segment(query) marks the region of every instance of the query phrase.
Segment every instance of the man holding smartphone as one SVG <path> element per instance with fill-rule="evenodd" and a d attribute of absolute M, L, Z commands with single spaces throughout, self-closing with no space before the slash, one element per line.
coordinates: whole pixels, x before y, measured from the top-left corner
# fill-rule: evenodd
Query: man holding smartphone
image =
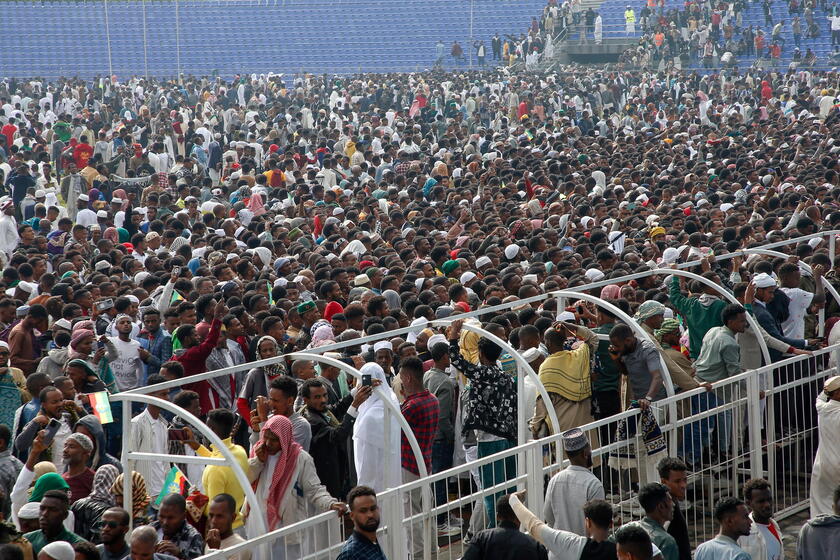
<path fill-rule="evenodd" d="M 41 430 L 45 431 L 43 439 L 46 449 L 42 455 L 41 460 L 51 461 L 56 467 L 56 472 L 63 473 L 65 465 L 63 456 L 64 442 L 72 433 L 73 427 L 70 422 L 70 414 L 66 412 L 64 396 L 60 390 L 54 386 L 50 385 L 43 389 L 39 396 L 41 403 L 41 409 L 36 417 L 25 426 L 14 442 L 17 450 L 25 450 L 30 449 L 35 438 Z"/>

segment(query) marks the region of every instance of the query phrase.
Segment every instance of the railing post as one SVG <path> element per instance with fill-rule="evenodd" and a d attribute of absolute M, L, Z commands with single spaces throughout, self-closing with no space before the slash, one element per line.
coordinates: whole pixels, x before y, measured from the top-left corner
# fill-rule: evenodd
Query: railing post
<path fill-rule="evenodd" d="M 388 530 L 386 546 L 388 550 L 387 558 L 398 559 L 403 558 L 407 556 L 406 550 L 405 533 L 406 529 L 403 525 L 402 521 L 405 508 L 403 500 L 401 487 L 398 486 L 387 493 L 380 507 L 381 511 L 385 511 L 387 522 Z"/>
<path fill-rule="evenodd" d="M 525 484 L 527 492 L 527 502 L 530 509 L 535 512 L 542 512 L 544 503 L 543 486 L 542 460 L 543 454 L 543 444 L 538 444 L 534 443 L 525 449 L 524 460 L 526 471 L 526 480 Z"/>
<path fill-rule="evenodd" d="M 747 378 L 747 424 L 749 443 L 750 468 L 751 478 L 755 479 L 762 478 L 763 470 L 762 466 L 761 433 L 762 418 L 761 417 L 761 404 L 759 380 L 759 374 L 752 375 Z"/>
<path fill-rule="evenodd" d="M 122 452 L 121 463 L 125 465 L 123 485 L 123 508 L 129 513 L 129 527 L 133 527 L 132 478 L 132 473 L 134 469 L 134 460 L 128 458 L 129 453 L 132 451 L 130 443 L 131 420 L 132 416 L 131 411 L 133 402 L 130 398 L 122 401 Z"/>

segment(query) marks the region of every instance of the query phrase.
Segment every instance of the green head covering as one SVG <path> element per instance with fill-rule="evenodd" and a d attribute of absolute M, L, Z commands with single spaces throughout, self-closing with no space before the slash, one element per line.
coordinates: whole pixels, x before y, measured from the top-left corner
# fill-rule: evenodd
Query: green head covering
<path fill-rule="evenodd" d="M 297 306 L 297 311 L 299 315 L 303 315 L 309 311 L 316 308 L 316 303 L 310 300 L 305 302 L 301 303 Z"/>
<path fill-rule="evenodd" d="M 580 154 L 578 157 L 579 164 L 580 163 L 586 163 L 588 160 L 588 156 L 585 154 Z"/>
<path fill-rule="evenodd" d="M 657 339 L 661 339 L 662 335 L 680 331 L 680 324 L 678 320 L 673 318 L 664 319 L 660 328 L 655 330 L 654 333 Z"/>
<path fill-rule="evenodd" d="M 122 243 L 126 243 L 130 241 L 130 235 L 128 231 L 124 228 L 117 228 L 119 242 Z"/>
<path fill-rule="evenodd" d="M 449 274 L 460 266 L 459 262 L 455 260 L 449 260 L 444 262 L 441 269 L 444 274 Z"/>
<path fill-rule="evenodd" d="M 91 367 L 89 363 L 84 360 L 76 358 L 68 362 L 67 366 L 76 366 L 84 368 L 87 371 L 88 375 L 96 375 L 96 373 Z"/>
<path fill-rule="evenodd" d="M 657 315 L 661 315 L 665 313 L 665 306 L 660 302 L 653 300 L 648 300 L 641 304 L 638 309 L 635 318 L 639 321 L 643 321 Z"/>
<path fill-rule="evenodd" d="M 65 279 L 72 276 L 76 275 L 76 272 L 74 271 L 68 271 L 61 275 L 61 279 Z"/>
<path fill-rule="evenodd" d="M 46 473 L 37 479 L 29 499 L 30 502 L 40 502 L 47 491 L 52 490 L 58 490 L 69 491 L 69 485 L 58 473 Z"/>

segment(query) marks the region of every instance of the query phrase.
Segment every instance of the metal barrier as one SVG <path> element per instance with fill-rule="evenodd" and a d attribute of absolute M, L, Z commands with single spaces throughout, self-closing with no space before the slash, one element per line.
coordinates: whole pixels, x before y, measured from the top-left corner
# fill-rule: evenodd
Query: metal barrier
<path fill-rule="evenodd" d="M 612 503 L 622 524 L 643 516 L 634 496 L 640 485 L 660 479 L 654 465 L 663 455 L 671 440 L 676 440 L 680 457 L 696 459 L 688 480 L 687 500 L 680 504 L 688 525 L 692 547 L 715 536 L 718 527 L 712 516 L 714 504 L 720 497 L 740 495 L 743 482 L 750 478 L 765 477 L 771 482 L 777 509 L 774 518 L 782 519 L 808 507 L 810 468 L 816 452 L 816 423 L 813 403 L 826 377 L 837 374 L 837 368 L 825 366 L 830 353 L 840 353 L 840 344 L 817 351 L 810 356 L 798 356 L 715 383 L 712 393 L 700 388 L 656 401 L 651 408 L 664 441 L 660 452 L 647 456 L 644 433 L 626 426 L 640 423 L 640 409 L 633 409 L 580 427 L 589 434 L 597 430 L 611 435 L 593 450 L 594 471 L 603 483 L 607 500 Z M 413 549 L 424 558 L 455 560 L 463 554 L 462 535 L 442 536 L 430 532 L 440 518 L 459 518 L 474 533 L 489 524 L 482 511 L 485 498 L 520 489 L 527 489 L 528 507 L 542 516 L 545 482 L 569 463 L 555 453 L 562 436 L 552 435 L 389 490 L 377 496 L 382 514 L 381 543 L 388 559 L 406 559 Z M 212 560 L 255 548 L 280 537 L 304 536 L 315 528 L 327 526 L 337 518 L 334 514 L 324 514 L 202 558 Z M 446 485 L 446 500 L 428 508 L 411 510 L 405 505 L 421 493 L 432 494 L 439 485 Z M 501 465 L 511 475 L 487 488 L 481 488 L 480 477 Z M 334 558 L 341 545 L 332 538 L 317 552 L 300 558 Z M 767 373 L 781 382 L 763 393 L 760 388 L 760 378 Z M 666 412 L 671 405 L 690 413 L 669 420 Z M 694 457 L 691 448 L 696 440 L 701 453 Z M 717 399 L 717 406 L 706 406 L 711 398 Z"/>
<path fill-rule="evenodd" d="M 656 413 L 668 449 L 684 457 L 697 439 L 701 448 L 708 449 L 709 434 L 715 434 L 715 453 L 692 458 L 697 462 L 692 479 L 696 506 L 685 516 L 691 521 L 695 544 L 715 533 L 709 515 L 713 502 L 723 489 L 734 495 L 743 476 L 766 476 L 780 495 L 777 502 L 785 504 L 779 515 L 787 515 L 808 506 L 807 481 L 779 466 L 791 461 L 807 465 L 815 454 L 813 408 L 814 383 L 836 371 L 826 367 L 829 352 L 840 352 L 840 345 L 821 350 L 810 357 L 798 357 L 754 370 L 716 384 L 713 395 L 724 404 L 714 407 L 703 389 L 672 395 L 656 403 Z M 430 545 L 437 517 L 469 520 L 476 531 L 484 526 L 477 514 L 484 499 L 516 486 L 528 487 L 530 504 L 537 512 L 541 509 L 543 477 L 559 469 L 559 435 L 524 444 L 523 419 L 520 413 L 519 447 L 389 490 L 379 496 L 386 518 L 382 533 L 389 558 L 401 558 L 421 539 L 424 558 L 430 558 L 431 550 L 441 544 Z M 593 451 L 610 498 L 628 519 L 639 515 L 631 496 L 638 483 L 657 478 L 651 462 L 635 455 L 635 449 L 644 449 L 639 435 L 612 442 L 620 422 L 633 423 L 639 414 L 638 410 L 632 410 L 582 426 L 589 433 L 598 430 L 602 444 Z M 234 550 L 251 549 L 283 537 L 285 551 L 292 542 L 316 544 L 309 553 L 304 545 L 293 553 L 302 558 L 334 557 L 342 537 L 340 529 L 331 524 L 335 514 L 324 514 L 289 527 L 284 527 L 238 546 Z M 685 269 L 701 265 L 699 260 L 680 264 L 678 270 L 658 269 L 570 288 L 462 314 L 456 318 L 471 318 L 553 298 L 578 297 L 602 306 L 606 303 L 584 292 L 653 275 L 674 274 L 704 281 Z M 129 391 L 114 396 L 114 400 L 152 402 L 146 394 L 280 362 L 287 356 L 279 356 Z M 414 326 L 307 350 L 292 356 L 322 361 L 330 359 L 315 355 L 420 331 L 424 326 Z M 535 380 L 540 394 L 546 393 L 531 366 L 514 350 L 479 327 L 464 326 L 503 345 L 517 361 L 519 372 Z M 834 257 L 838 230 L 800 237 L 762 246 L 763 250 L 786 247 L 817 238 L 828 237 L 830 258 Z M 427 508 L 437 482 L 438 487 L 454 476 L 458 482 L 458 498 Z M 503 481 L 483 490 L 473 490 L 472 483 L 479 489 L 482 467 L 494 480 L 496 468 L 513 469 L 515 474 L 502 476 Z M 772 375 L 774 380 L 766 406 L 762 403 L 760 378 Z M 453 559 L 460 538 L 446 541 L 438 555 L 447 551 Z M 126 448 L 122 461 L 152 459 Z M 717 261 L 750 254 L 750 249 L 713 257 Z M 201 429 L 200 422 L 179 410 L 175 412 L 188 419 L 217 445 L 221 444 Z M 418 512 L 409 506 L 417 494 L 425 504 Z M 171 410 L 178 408 L 162 401 L 152 403 Z M 230 549 L 208 556 L 212 558 L 231 555 Z M 547 407 L 555 426 L 559 425 L 552 406 Z M 130 425 L 130 417 L 124 420 L 124 442 Z M 733 300 L 731 294 L 714 286 L 726 299 Z M 522 387 L 519 381 L 519 404 L 522 411 Z"/>

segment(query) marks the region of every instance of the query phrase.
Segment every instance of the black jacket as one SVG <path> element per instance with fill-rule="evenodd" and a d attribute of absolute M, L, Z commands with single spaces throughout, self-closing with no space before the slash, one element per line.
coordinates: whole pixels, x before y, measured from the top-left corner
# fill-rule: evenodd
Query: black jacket
<path fill-rule="evenodd" d="M 515 524 L 509 521 L 502 521 L 497 528 L 480 531 L 471 542 L 464 555 L 462 560 L 547 560 L 547 550 L 535 540 L 518 529 Z"/>
<path fill-rule="evenodd" d="M 333 497 L 343 501 L 349 488 L 350 472 L 347 448 L 347 441 L 352 432 L 355 418 L 346 412 L 352 403 L 353 397 L 349 395 L 343 399 L 331 410 L 340 423 L 337 427 L 330 425 L 325 415 L 306 407 L 302 413 L 305 419 L 310 423 L 312 436 L 309 452 L 313 459 L 319 479 Z"/>
<path fill-rule="evenodd" d="M 686 520 L 684 515 L 681 511 L 678 502 L 674 499 L 675 505 L 673 517 L 667 531 L 675 540 L 677 544 L 679 552 L 679 560 L 691 560 L 691 545 Z"/>

